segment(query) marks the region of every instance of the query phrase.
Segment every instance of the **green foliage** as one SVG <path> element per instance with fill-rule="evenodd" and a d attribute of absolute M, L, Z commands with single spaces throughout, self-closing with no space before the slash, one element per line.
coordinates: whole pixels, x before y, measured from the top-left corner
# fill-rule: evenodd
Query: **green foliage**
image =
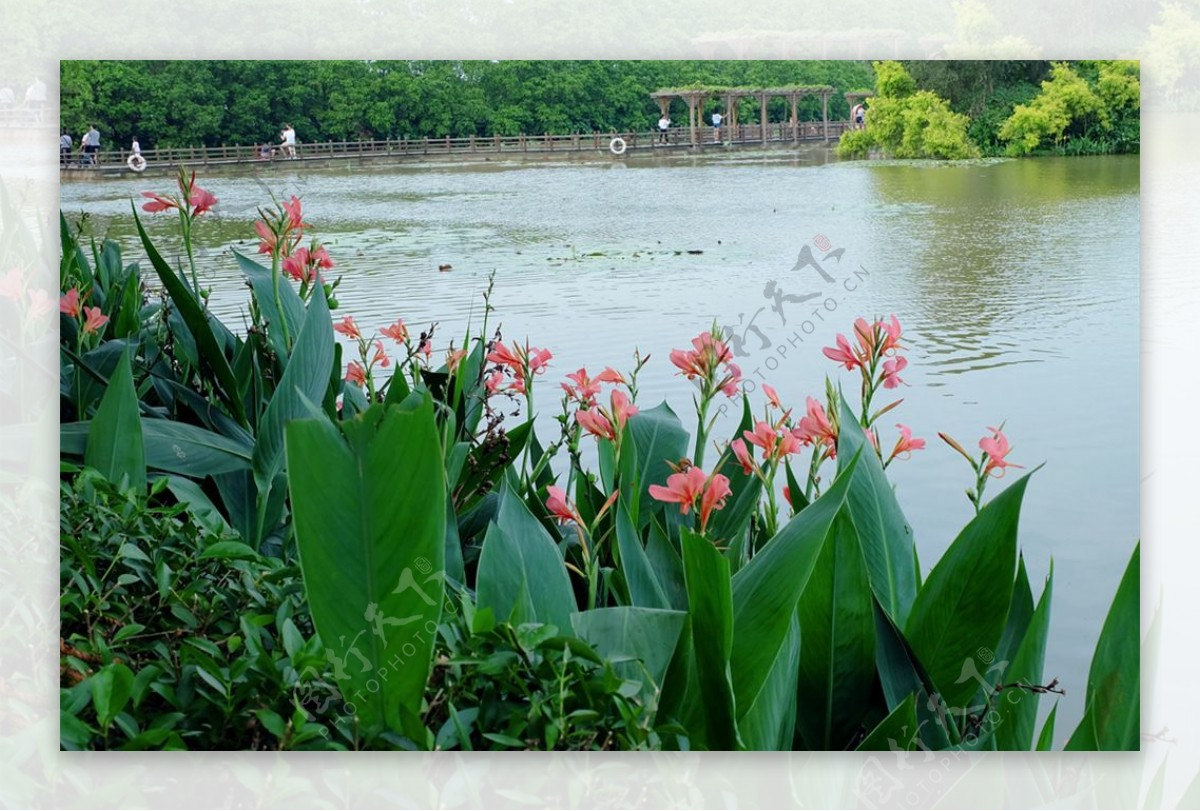
<path fill-rule="evenodd" d="M 1067 63 L 1053 63 L 1049 80 L 1041 82 L 1041 92 L 1027 104 L 1018 104 L 998 132 L 999 139 L 1008 143 L 1008 155 L 1028 155 L 1050 141 L 1057 150 L 1068 154 L 1134 151 L 1138 143 L 1137 112 L 1140 105 L 1140 86 L 1137 63 L 1128 61 L 1082 62 L 1074 68 Z"/>
<path fill-rule="evenodd" d="M 1039 695 L 1060 690 L 1057 679 L 1042 685 L 1052 590 L 1049 580 L 1035 606 L 1017 534 L 1027 475 L 985 502 L 983 494 L 1000 446 L 973 460 L 975 515 L 922 582 L 911 528 L 888 478 L 876 419 L 899 403 L 870 410 L 901 340 L 899 322 L 878 323 L 859 363 L 864 386 L 857 411 L 828 380 L 825 406 L 810 401 L 804 429 L 777 403 L 757 422 L 746 403 L 737 436 L 754 438 L 758 456 L 719 443 L 718 474 L 683 459 L 693 442 L 665 404 L 635 413 L 638 371 L 605 374 L 608 397 L 567 394 L 554 441 L 539 438 L 532 420 L 502 428 L 516 391 L 531 414 L 536 350 L 488 336 L 487 324 L 441 367 L 401 335 L 391 379 L 345 383 L 329 310 L 330 285 L 301 286 L 242 256 L 236 260 L 249 282 L 252 328 L 242 338 L 212 316 L 183 269 L 168 265 L 143 231 L 143 246 L 165 290 L 156 304 L 145 299 L 139 273 L 110 242 L 86 248 L 63 224 L 62 281 L 120 327 L 92 331 L 79 316 L 63 312 L 60 351 L 62 466 L 62 746 L 66 748 L 745 749 L 1025 749 L 1050 745 L 1052 720 L 1034 737 Z M 1131 749 L 1138 731 L 1137 551 L 1103 628 L 1088 680 L 1086 713 L 1070 748 Z M 955 144 L 914 123 L 956 114 L 889 64 L 875 126 L 903 149 L 951 151 Z M 726 389 L 718 329 L 672 355 L 678 365 L 707 369 L 696 405 L 700 435 L 712 429 L 705 408 Z M 1129 99 L 1128 70 L 1094 66 L 1109 98 Z M 597 438 L 597 471 L 583 465 L 584 423 Z M 785 457 L 799 451 L 811 447 L 810 471 L 799 480 Z M 793 426 L 806 436 L 789 450 L 765 451 Z M 776 475 L 789 484 L 790 518 L 777 507 Z"/>
<path fill-rule="evenodd" d="M 874 62 L 876 74 L 876 95 L 869 100 L 864 129 L 847 131 L 839 144 L 839 155 L 846 157 L 863 156 L 873 149 L 881 150 L 885 156 L 897 158 L 925 158 L 958 159 L 978 156 L 978 149 L 967 136 L 968 116 L 952 111 L 947 101 L 928 90 L 917 90 L 915 80 L 898 61 Z"/>
<path fill-rule="evenodd" d="M 382 138 L 457 137 L 650 129 L 660 115 L 650 93 L 663 87 L 833 85 L 841 92 L 870 82 L 869 64 L 861 61 L 777 60 L 741 61 L 648 60 L 640 61 L 487 60 L 463 61 L 404 60 L 190 61 L 63 61 L 61 69 L 62 125 L 75 134 L 96 122 L 107 145 L 127 146 L 138 135 L 142 148 L 275 142 L 285 121 L 294 124 L 301 142 Z M 820 119 L 820 100 L 807 99 L 798 111 L 805 120 Z M 784 99 L 773 99 L 769 111 L 772 120 L 782 120 L 791 113 Z M 845 116 L 849 110 L 839 91 L 831 98 L 830 115 Z M 742 115 L 745 120 L 757 120 L 759 102 L 747 98 Z M 686 119 L 686 106 L 676 99 L 673 118 Z"/>
<path fill-rule="evenodd" d="M 282 749 L 341 748 L 351 743 L 337 730 L 329 696 L 334 688 L 322 647 L 313 631 L 297 566 L 256 554 L 220 522 L 204 522 L 190 515 L 183 503 L 170 504 L 162 490 L 167 480 L 157 479 L 152 496 L 118 488 L 95 470 L 85 469 L 70 474 L 60 487 L 61 655 L 61 745 L 68 749 Z"/>

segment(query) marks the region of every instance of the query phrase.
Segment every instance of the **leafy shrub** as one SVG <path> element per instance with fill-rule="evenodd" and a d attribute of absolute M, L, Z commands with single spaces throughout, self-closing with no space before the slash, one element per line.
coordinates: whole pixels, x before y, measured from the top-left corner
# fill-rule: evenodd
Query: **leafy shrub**
<path fill-rule="evenodd" d="M 1140 85 L 1136 61 L 1081 62 L 1078 70 L 1063 62 L 1052 64 L 1050 79 L 1041 83 L 1041 91 L 1029 104 L 1018 104 L 999 130 L 999 139 L 1008 143 L 1007 152 L 1011 155 L 1026 155 L 1051 142 L 1056 150 L 1069 154 L 1132 151 L 1139 141 L 1137 115 L 1140 104 Z"/>
<path fill-rule="evenodd" d="M 877 94 L 869 100 L 864 129 L 845 132 L 839 144 L 839 155 L 850 157 L 863 156 L 872 148 L 879 148 L 887 157 L 959 159 L 978 156 L 978 149 L 967 136 L 968 117 L 952 111 L 947 101 L 928 90 L 917 90 L 913 78 L 898 61 L 875 62 Z"/>
<path fill-rule="evenodd" d="M 149 497 L 116 487 L 92 469 L 71 470 L 60 488 L 62 746 L 69 749 L 123 748 L 212 749 L 302 749 L 338 746 L 327 701 L 321 700 L 333 683 L 319 639 L 314 636 L 297 565 L 257 555 L 216 518 L 201 522 L 178 503 L 171 504 L 164 477 L 156 482 Z"/>

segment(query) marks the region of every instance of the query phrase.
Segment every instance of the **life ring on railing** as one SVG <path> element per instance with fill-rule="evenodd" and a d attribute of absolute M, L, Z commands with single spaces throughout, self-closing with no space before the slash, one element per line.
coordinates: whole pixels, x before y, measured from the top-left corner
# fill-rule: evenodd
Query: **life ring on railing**
<path fill-rule="evenodd" d="M 612 153 L 613 154 L 618 156 L 624 154 L 627 148 L 626 142 L 620 137 L 615 137 L 610 141 L 609 148 Z"/>
<path fill-rule="evenodd" d="M 144 157 L 139 154 L 131 154 L 127 161 L 128 167 L 133 171 L 141 173 L 146 167 L 147 163 Z"/>

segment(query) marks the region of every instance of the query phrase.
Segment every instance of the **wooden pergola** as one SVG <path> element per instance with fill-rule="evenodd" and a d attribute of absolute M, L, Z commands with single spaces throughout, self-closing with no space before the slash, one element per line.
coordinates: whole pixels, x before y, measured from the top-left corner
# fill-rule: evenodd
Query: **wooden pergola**
<path fill-rule="evenodd" d="M 652 93 L 650 97 L 657 101 L 664 116 L 666 116 L 671 99 L 680 98 L 688 105 L 689 115 L 690 142 L 694 147 L 697 143 L 697 127 L 702 125 L 704 104 L 709 99 L 718 98 L 724 101 L 728 117 L 727 126 L 735 129 L 738 125 L 738 102 L 743 98 L 757 98 L 760 103 L 760 127 L 763 141 L 767 141 L 767 104 L 770 99 L 780 97 L 790 100 L 791 109 L 790 123 L 794 142 L 798 142 L 798 106 L 800 99 L 808 95 L 819 96 L 822 102 L 823 139 L 829 141 L 828 114 L 828 102 L 835 89 L 830 85 L 797 85 L 793 86 L 762 88 L 732 87 L 693 87 L 662 89 Z"/>

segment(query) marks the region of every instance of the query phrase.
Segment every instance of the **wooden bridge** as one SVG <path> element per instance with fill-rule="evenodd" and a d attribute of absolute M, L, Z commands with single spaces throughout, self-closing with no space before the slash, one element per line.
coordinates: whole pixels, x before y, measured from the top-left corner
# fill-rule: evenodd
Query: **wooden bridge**
<path fill-rule="evenodd" d="M 666 143 L 661 143 L 658 130 L 557 135 L 486 136 L 317 142 L 296 144 L 294 159 L 283 154 L 279 143 L 272 143 L 265 154 L 261 145 L 144 149 L 140 152 L 146 164 L 142 174 L 159 175 L 175 173 L 180 166 L 234 171 L 258 168 L 283 169 L 300 165 L 323 166 L 451 160 L 484 160 L 589 153 L 614 157 L 614 139 L 621 139 L 626 153 L 647 154 L 660 150 L 693 150 L 734 147 L 797 144 L 801 142 L 831 142 L 852 126 L 850 121 L 794 121 L 721 126 L 721 142 L 716 141 L 713 128 L 697 124 L 669 129 Z M 136 174 L 129 166 L 130 150 L 98 151 L 96 165 L 81 163 L 86 159 L 76 148 L 67 165 L 59 167 L 62 182 L 108 177 L 130 177 Z"/>

